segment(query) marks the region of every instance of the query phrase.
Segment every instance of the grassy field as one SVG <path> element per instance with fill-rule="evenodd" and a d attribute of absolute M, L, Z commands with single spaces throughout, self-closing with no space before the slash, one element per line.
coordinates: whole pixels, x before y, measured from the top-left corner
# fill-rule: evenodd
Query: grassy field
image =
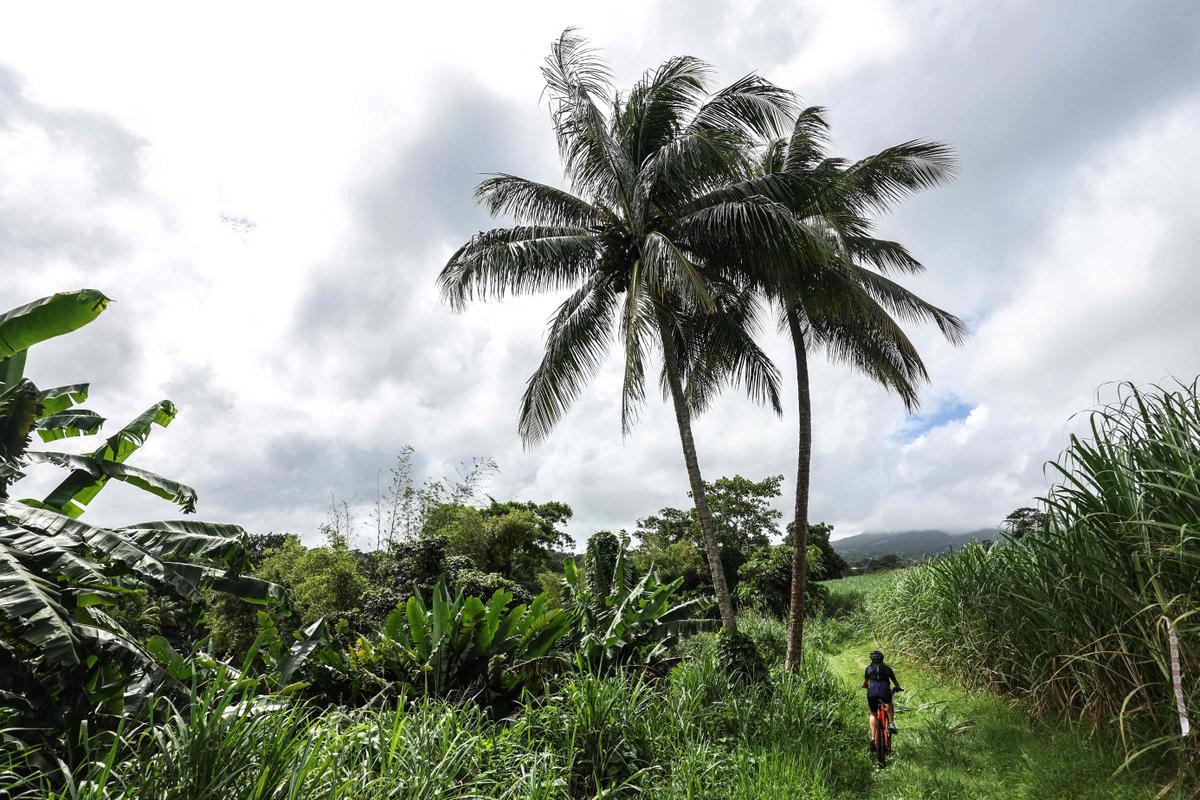
<path fill-rule="evenodd" d="M 887 591 L 903 570 L 894 570 L 885 572 L 871 573 L 822 582 L 821 584 L 829 593 L 824 610 L 824 615 L 832 617 L 844 617 L 863 607 L 870 596 Z"/>
<path fill-rule="evenodd" d="M 862 596 L 879 591 L 886 590 L 904 570 L 894 570 L 890 571 L 871 573 L 822 582 L 822 585 L 830 591 L 831 595 L 840 596 L 853 595 Z"/>

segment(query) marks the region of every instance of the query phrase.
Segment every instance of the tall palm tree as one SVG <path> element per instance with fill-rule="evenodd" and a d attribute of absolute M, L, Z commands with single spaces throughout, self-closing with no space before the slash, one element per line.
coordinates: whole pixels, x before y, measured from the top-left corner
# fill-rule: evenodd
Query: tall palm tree
<path fill-rule="evenodd" d="M 796 112 L 791 94 L 752 74 L 709 94 L 710 67 L 693 57 L 674 57 L 647 73 L 624 95 L 613 93 L 607 66 L 569 29 L 554 44 L 542 70 L 569 190 L 500 173 L 478 185 L 476 196 L 493 215 L 509 215 L 519 224 L 478 233 L 454 254 L 438 278 L 444 297 L 457 309 L 472 300 L 522 293 L 573 289 L 550 320 L 544 357 L 528 382 L 520 407 L 519 431 L 526 444 L 542 442 L 594 373 L 614 338 L 621 343 L 624 366 L 621 420 L 627 434 L 645 397 L 645 367 L 656 352 L 662 355 L 664 391 L 671 400 L 723 625 L 730 632 L 737 627 L 692 433 L 689 391 L 690 376 L 701 387 L 706 370 L 738 378 L 752 396 L 770 403 L 774 396 L 774 370 L 750 338 L 751 329 L 723 315 L 749 287 L 776 284 L 825 243 L 782 204 L 762 195 L 728 196 L 719 189 L 745 176 L 757 143 L 784 134 Z M 692 360 L 697 325 L 706 326 L 709 337 L 736 342 L 715 364 Z"/>
<path fill-rule="evenodd" d="M 780 181 L 789 188 L 778 197 L 807 226 L 824 234 L 830 246 L 816 252 L 818 260 L 804 265 L 789 280 L 763 287 L 779 308 L 782 324 L 793 345 L 796 366 L 799 426 L 787 667 L 797 671 L 801 662 L 807 576 L 808 511 L 812 431 L 808 360 L 810 351 L 823 350 L 834 362 L 847 364 L 897 394 L 910 412 L 918 406 L 917 386 L 929 379 L 924 363 L 897 320 L 934 323 L 951 343 L 962 343 L 966 328 L 957 317 L 928 303 L 887 277 L 888 272 L 919 273 L 924 268 L 900 243 L 874 238 L 872 214 L 884 212 L 909 194 L 941 184 L 952 176 L 955 159 L 945 144 L 918 140 L 902 143 L 854 163 L 825 156 L 828 128 L 823 109 L 812 106 L 798 114 L 790 137 L 775 140 L 766 147 L 755 181 Z"/>

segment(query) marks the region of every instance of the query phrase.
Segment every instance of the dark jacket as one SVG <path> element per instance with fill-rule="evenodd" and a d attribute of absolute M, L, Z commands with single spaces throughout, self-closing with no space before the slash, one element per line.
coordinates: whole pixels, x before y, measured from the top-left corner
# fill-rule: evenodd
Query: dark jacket
<path fill-rule="evenodd" d="M 889 665 L 872 663 L 866 667 L 862 687 L 867 689 L 867 697 L 890 700 L 892 696 L 892 685 L 897 689 L 901 688 L 893 670 Z"/>

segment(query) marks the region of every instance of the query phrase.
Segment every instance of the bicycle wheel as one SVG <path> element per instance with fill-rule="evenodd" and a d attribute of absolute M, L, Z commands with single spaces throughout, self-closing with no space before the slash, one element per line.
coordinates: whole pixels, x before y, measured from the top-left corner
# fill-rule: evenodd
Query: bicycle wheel
<path fill-rule="evenodd" d="M 881 705 L 880 710 L 877 716 L 877 722 L 876 726 L 877 736 L 876 757 L 881 768 L 886 766 L 887 757 L 890 746 L 890 733 L 887 726 L 890 719 L 890 710 L 887 705 Z"/>

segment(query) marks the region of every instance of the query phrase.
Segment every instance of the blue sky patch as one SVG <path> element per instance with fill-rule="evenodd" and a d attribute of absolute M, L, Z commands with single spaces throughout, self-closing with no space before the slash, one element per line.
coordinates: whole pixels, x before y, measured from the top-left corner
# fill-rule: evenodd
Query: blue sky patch
<path fill-rule="evenodd" d="M 959 422 L 966 419 L 975 406 L 964 402 L 955 395 L 950 395 L 940 399 L 933 409 L 925 413 L 911 414 L 898 432 L 898 438 L 906 442 L 911 441 L 931 430 L 955 422 Z"/>

